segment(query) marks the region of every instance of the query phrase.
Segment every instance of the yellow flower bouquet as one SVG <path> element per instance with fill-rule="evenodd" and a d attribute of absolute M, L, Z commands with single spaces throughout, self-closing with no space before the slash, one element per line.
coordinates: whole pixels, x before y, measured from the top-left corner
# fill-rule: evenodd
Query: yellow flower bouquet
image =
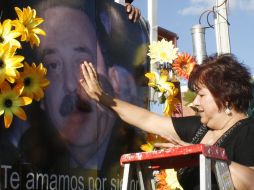
<path fill-rule="evenodd" d="M 179 53 L 177 48 L 174 45 L 172 41 L 167 41 L 163 38 L 161 41 L 153 42 L 149 45 L 149 50 L 148 55 L 150 58 L 151 69 L 152 67 L 154 71 L 144 74 L 149 79 L 148 86 L 154 89 L 155 93 L 158 93 L 159 103 L 164 104 L 163 115 L 166 116 L 172 116 L 175 112 L 181 112 L 181 108 L 179 111 L 179 103 L 181 106 L 181 101 L 177 96 L 180 91 L 180 86 L 176 86 L 175 84 L 179 83 L 179 79 L 183 79 L 188 80 L 190 74 L 196 63 L 195 59 L 190 55 L 186 53 Z M 161 170 L 155 175 L 156 187 L 157 190 L 164 189 L 164 190 L 169 189 L 173 190 L 182 189 L 177 180 L 176 173 L 172 168 L 168 170 Z M 142 145 L 141 148 L 144 151 L 150 151 L 154 150 L 154 143 L 158 141 L 164 141 L 164 139 L 158 137 L 152 134 L 147 134 L 147 144 Z"/>
<path fill-rule="evenodd" d="M 40 44 L 40 39 L 38 35 L 46 35 L 45 31 L 38 27 L 44 20 L 36 16 L 36 10 L 32 9 L 28 6 L 22 10 L 17 7 L 14 8 L 18 18 L 14 20 L 7 19 L 0 23 L 0 115 L 4 115 L 4 124 L 6 128 L 9 128 L 12 122 L 14 115 L 23 120 L 28 119 L 22 107 L 31 104 L 33 99 L 37 101 L 44 97 L 44 90 L 49 84 L 49 80 L 45 79 L 46 72 L 46 68 L 43 67 L 42 63 L 38 64 L 38 67 L 34 62 L 30 65 L 26 62 L 22 62 L 26 59 L 23 55 L 18 55 L 18 50 L 22 48 L 22 42 L 30 42 L 31 48 Z"/>

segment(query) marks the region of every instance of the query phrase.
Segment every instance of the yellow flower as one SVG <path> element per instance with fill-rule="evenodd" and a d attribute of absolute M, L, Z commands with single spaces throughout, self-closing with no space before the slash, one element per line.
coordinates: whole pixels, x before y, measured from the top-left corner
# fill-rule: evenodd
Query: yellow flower
<path fill-rule="evenodd" d="M 154 146 L 153 143 L 149 143 L 149 142 L 146 144 L 144 144 L 140 146 L 141 150 L 146 151 L 144 152 L 149 152 L 154 150 Z"/>
<path fill-rule="evenodd" d="M 42 18 L 36 17 L 36 10 L 34 9 L 32 9 L 28 6 L 27 8 L 23 8 L 23 13 L 22 10 L 20 8 L 16 7 L 15 6 L 15 10 L 18 16 L 18 19 L 13 21 L 13 23 L 12 23 L 15 27 L 15 29 L 21 33 L 21 41 L 31 42 L 30 43 L 31 47 L 35 46 L 33 45 L 39 46 L 40 42 L 38 35 L 46 35 L 45 31 L 37 27 L 39 25 L 44 21 Z"/>
<path fill-rule="evenodd" d="M 43 91 L 49 84 L 49 80 L 45 78 L 46 72 L 47 72 L 46 68 L 43 67 L 42 63 L 41 63 L 36 67 L 35 63 L 32 63 L 31 67 L 28 63 L 25 62 L 24 65 L 24 70 L 21 74 L 20 72 L 20 77 L 17 81 L 19 87 L 24 88 L 22 94 L 38 101 L 45 96 Z"/>
<path fill-rule="evenodd" d="M 164 95 L 166 99 L 164 105 L 164 107 L 163 112 L 164 116 L 171 116 L 173 112 L 176 108 L 177 104 L 181 103 L 180 102 L 177 98 L 174 98 L 177 96 L 179 89 L 175 87 L 174 83 L 168 82 L 167 87 L 166 84 L 163 90 L 164 90 Z"/>
<path fill-rule="evenodd" d="M 180 102 L 177 98 L 173 97 L 168 98 L 166 99 L 164 104 L 163 115 L 166 116 L 171 116 L 172 114 L 176 109 L 178 104 L 180 104 Z"/>
<path fill-rule="evenodd" d="M 11 22 L 13 22 L 9 19 L 8 19 L 4 20 L 3 24 L 2 25 L 0 21 L 0 43 L 4 44 L 9 43 L 10 43 L 10 46 L 14 46 L 18 48 L 22 47 L 21 46 L 20 42 L 14 38 L 18 38 L 16 37 L 20 36 L 20 32 L 19 32 L 15 30 L 11 30 L 12 28 Z"/>
<path fill-rule="evenodd" d="M 164 90 L 170 89 L 171 89 L 171 88 L 174 84 L 170 82 L 168 82 L 168 75 L 164 75 L 164 74 L 159 75 L 158 73 L 154 72 L 148 72 L 150 73 L 146 73 L 145 76 L 149 79 L 148 86 L 155 88 L 155 90 L 157 90 L 161 92 L 162 93 L 166 91 Z"/>
<path fill-rule="evenodd" d="M 149 79 L 148 86 L 154 88 L 158 87 L 157 86 L 157 81 L 159 80 L 159 76 L 158 73 L 154 72 L 148 72 L 150 73 L 146 73 L 145 76 Z"/>
<path fill-rule="evenodd" d="M 171 190 L 183 190 L 183 189 L 179 183 L 177 177 L 177 172 L 173 169 L 166 169 L 165 171 L 167 176 L 166 179 L 168 186 L 170 186 Z"/>
<path fill-rule="evenodd" d="M 0 115 L 3 115 L 4 113 L 4 123 L 6 128 L 9 128 L 12 122 L 13 118 L 13 114 L 23 120 L 26 120 L 26 115 L 24 111 L 21 107 L 29 104 L 32 102 L 32 99 L 27 97 L 20 97 L 20 96 L 22 89 L 16 88 L 15 86 L 12 90 L 10 86 L 7 82 L 3 82 L 1 86 L 0 101 Z"/>
<path fill-rule="evenodd" d="M 19 77 L 19 72 L 15 69 L 23 67 L 23 64 L 21 63 L 24 59 L 24 57 L 19 55 L 15 55 L 16 48 L 13 46 L 12 48 L 9 43 L 5 44 L 0 44 L 0 86 L 5 79 L 9 81 L 10 83 L 14 83 L 17 78 Z"/>
<path fill-rule="evenodd" d="M 161 88 L 160 86 L 160 91 L 165 93 L 166 98 L 170 96 L 174 96 L 178 93 L 178 89 L 176 88 L 175 87 L 174 83 L 170 82 L 165 82 L 167 81 L 163 82 L 165 81 L 159 81 L 161 82 L 160 84 Z"/>
<path fill-rule="evenodd" d="M 156 42 L 152 42 L 149 46 L 149 51 L 148 56 L 150 56 L 152 64 L 157 62 L 162 63 L 172 63 L 174 59 L 176 59 L 177 58 L 178 48 L 175 48 L 172 42 L 173 41 L 166 41 L 165 39 L 161 39 L 163 40 Z"/>

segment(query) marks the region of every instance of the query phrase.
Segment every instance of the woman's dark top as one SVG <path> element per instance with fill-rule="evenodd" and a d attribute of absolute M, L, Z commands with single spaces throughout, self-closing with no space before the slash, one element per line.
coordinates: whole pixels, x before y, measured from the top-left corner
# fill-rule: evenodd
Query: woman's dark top
<path fill-rule="evenodd" d="M 254 166 L 254 118 L 248 118 L 239 121 L 232 127 L 227 131 L 224 134 L 221 138 L 219 138 L 215 145 L 225 148 L 227 155 L 229 160 L 248 166 Z M 194 116 L 190 116 L 192 117 L 172 118 L 173 124 L 176 131 L 179 136 L 183 141 L 195 144 L 199 144 L 209 129 L 200 122 L 200 117 Z M 184 168 L 177 171 L 178 177 L 179 182 L 183 188 L 185 190 L 199 189 L 199 167 L 193 167 L 191 168 Z M 219 189 L 217 183 L 215 176 L 212 173 L 212 189 Z"/>

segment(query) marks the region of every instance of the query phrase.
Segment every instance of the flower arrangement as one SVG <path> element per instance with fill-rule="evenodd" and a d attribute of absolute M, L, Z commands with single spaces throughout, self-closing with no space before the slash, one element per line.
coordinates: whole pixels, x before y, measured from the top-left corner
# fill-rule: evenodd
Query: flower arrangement
<path fill-rule="evenodd" d="M 179 90 L 174 83 L 179 81 L 180 78 L 188 80 L 191 71 L 196 63 L 195 59 L 190 55 L 186 53 L 179 53 L 177 47 L 176 49 L 171 41 L 167 41 L 163 39 L 157 42 L 152 42 L 149 48 L 148 56 L 150 57 L 152 66 L 158 72 L 149 72 L 144 75 L 149 79 L 148 86 L 153 88 L 157 92 L 158 92 L 160 103 L 166 104 L 162 113 L 167 116 L 171 116 L 174 111 L 178 108 L 179 101 L 176 97 L 179 91 Z"/>
<path fill-rule="evenodd" d="M 15 7 L 15 11 L 18 18 L 14 20 L 7 19 L 0 23 L 0 116 L 4 114 L 4 127 L 9 128 L 12 122 L 14 115 L 23 120 L 27 119 L 26 114 L 22 107 L 32 103 L 33 99 L 37 101 L 44 97 L 44 89 L 49 85 L 49 81 L 45 77 L 47 71 L 40 62 L 37 67 L 35 63 L 29 64 L 24 62 L 25 57 L 21 55 L 18 55 L 18 51 L 22 48 L 22 43 L 29 42 L 31 47 L 39 46 L 40 42 L 40 39 L 38 35 L 46 35 L 45 31 L 37 27 L 44 21 L 42 18 L 36 17 L 36 10 L 29 7 L 22 9 Z"/>
<path fill-rule="evenodd" d="M 153 42 L 149 45 L 149 50 L 148 55 L 151 60 L 150 62 L 152 67 L 156 71 L 149 72 L 144 75 L 149 79 L 148 86 L 154 89 L 155 93 L 158 93 L 159 101 L 162 104 L 164 104 L 163 115 L 166 116 L 171 116 L 175 114 L 181 112 L 181 108 L 178 107 L 181 106 L 181 100 L 178 99 L 177 96 L 180 91 L 179 87 L 174 84 L 179 83 L 179 79 L 183 79 L 188 80 L 190 74 L 196 63 L 195 59 L 190 55 L 186 53 L 179 53 L 178 50 L 171 41 L 167 41 L 163 38 L 161 41 Z M 159 190 L 173 190 L 182 189 L 177 180 L 176 173 L 173 169 L 169 169 L 165 170 L 161 170 L 155 173 L 156 189 Z M 150 151 L 154 150 L 154 143 L 158 141 L 162 142 L 165 140 L 153 134 L 147 134 L 147 144 L 142 145 L 141 148 L 144 151 Z"/>

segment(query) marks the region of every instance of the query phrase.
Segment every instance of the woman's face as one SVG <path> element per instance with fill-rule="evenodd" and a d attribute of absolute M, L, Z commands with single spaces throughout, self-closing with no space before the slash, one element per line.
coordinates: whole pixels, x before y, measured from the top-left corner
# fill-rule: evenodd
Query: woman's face
<path fill-rule="evenodd" d="M 218 124 L 225 118 L 225 113 L 220 111 L 211 93 L 205 86 L 201 86 L 200 90 L 199 90 L 195 99 L 193 102 L 194 106 L 196 106 L 198 110 L 198 112 L 201 118 L 201 122 L 206 125 L 210 128 L 214 129 L 218 129 L 216 128 L 221 125 Z"/>

